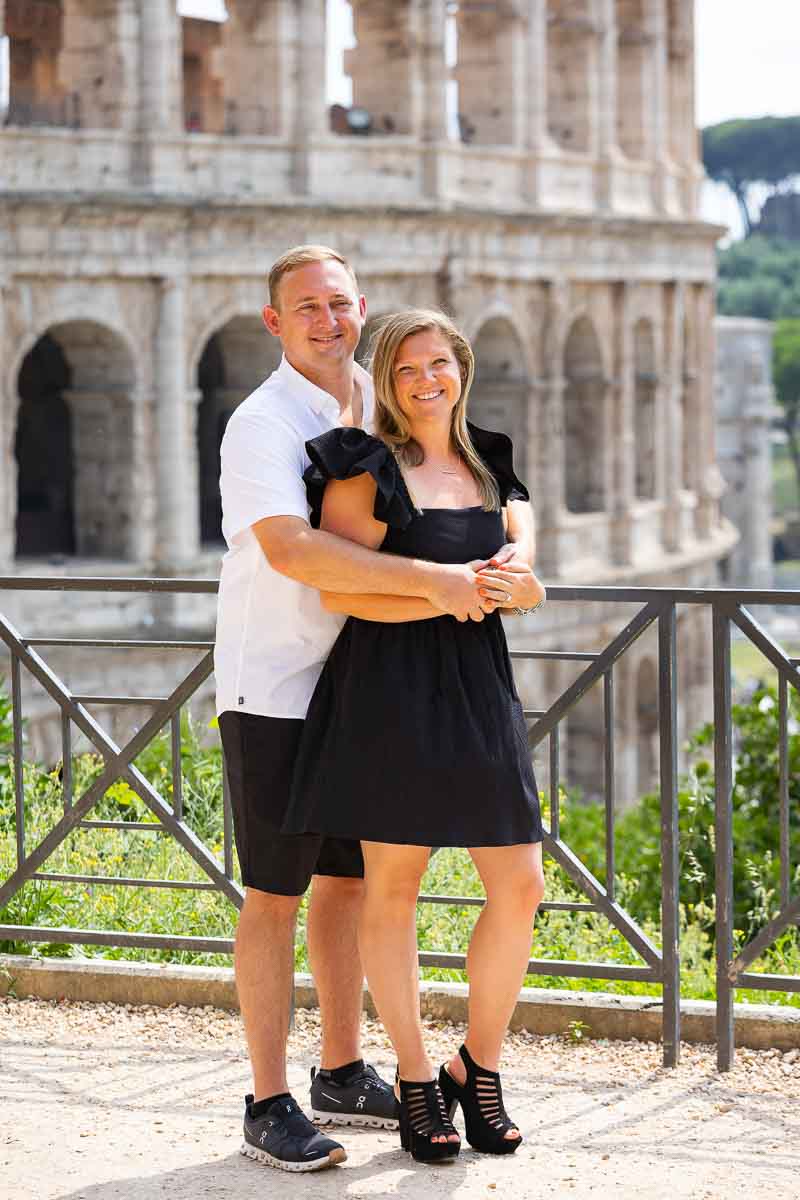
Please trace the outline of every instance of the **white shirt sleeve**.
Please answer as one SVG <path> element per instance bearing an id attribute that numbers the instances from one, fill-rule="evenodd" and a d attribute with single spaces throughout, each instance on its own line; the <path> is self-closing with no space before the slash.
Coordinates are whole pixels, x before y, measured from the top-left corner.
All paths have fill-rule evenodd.
<path id="1" fill-rule="evenodd" d="M 223 530 L 229 545 L 242 532 L 264 518 L 276 516 L 294 516 L 307 521 L 309 510 L 303 477 L 306 462 L 304 446 L 299 433 L 277 416 L 266 418 L 261 414 L 255 417 L 234 414 L 226 428 L 221 447 L 221 473 L 220 484 L 223 514 Z"/>

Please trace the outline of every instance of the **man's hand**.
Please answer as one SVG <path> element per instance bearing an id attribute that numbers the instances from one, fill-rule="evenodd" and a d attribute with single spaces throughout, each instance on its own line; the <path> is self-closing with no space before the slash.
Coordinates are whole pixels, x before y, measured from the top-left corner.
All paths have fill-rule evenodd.
<path id="1" fill-rule="evenodd" d="M 471 563 L 463 565 L 440 565 L 436 572 L 432 574 L 427 586 L 425 595 L 433 606 L 463 622 L 469 619 L 482 622 L 484 613 L 478 589 L 479 576 Z"/>
<path id="2" fill-rule="evenodd" d="M 492 611 L 498 607 L 527 609 L 538 605 L 545 597 L 545 589 L 528 565 L 507 560 L 501 568 L 493 568 L 490 564 L 478 571 L 479 587 L 482 605 L 485 611 Z"/>

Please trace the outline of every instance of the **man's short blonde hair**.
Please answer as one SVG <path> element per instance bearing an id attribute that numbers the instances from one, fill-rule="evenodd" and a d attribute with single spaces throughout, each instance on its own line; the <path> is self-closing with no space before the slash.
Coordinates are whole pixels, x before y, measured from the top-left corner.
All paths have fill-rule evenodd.
<path id="1" fill-rule="evenodd" d="M 301 267 L 318 262 L 333 261 L 340 263 L 345 269 L 351 278 L 357 294 L 359 290 L 355 271 L 349 262 L 340 254 L 331 248 L 321 245 L 310 244 L 294 247 L 284 253 L 273 265 L 268 275 L 269 305 L 274 308 L 278 307 L 280 284 L 284 276 Z"/>

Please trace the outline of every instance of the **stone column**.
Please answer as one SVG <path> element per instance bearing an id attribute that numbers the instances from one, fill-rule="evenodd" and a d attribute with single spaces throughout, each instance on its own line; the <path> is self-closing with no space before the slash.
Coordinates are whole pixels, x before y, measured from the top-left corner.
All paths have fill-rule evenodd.
<path id="1" fill-rule="evenodd" d="M 199 534 L 196 430 L 196 402 L 187 382 L 186 361 L 186 282 L 183 277 L 163 279 L 160 286 L 160 309 L 156 335 L 154 372 L 157 515 L 156 564 L 160 570 L 173 570 L 192 560 L 199 550 Z"/>
<path id="2" fill-rule="evenodd" d="M 632 331 L 629 310 L 629 286 L 622 281 L 613 285 L 612 308 L 613 379 L 608 389 L 611 412 L 606 424 L 606 467 L 607 509 L 610 514 L 610 543 L 613 562 L 618 565 L 628 564 L 632 561 L 635 494 L 636 444 L 634 414 L 634 360 Z"/>
<path id="3" fill-rule="evenodd" d="M 546 333 L 542 340 L 544 355 L 541 378 L 534 385 L 538 392 L 536 410 L 540 415 L 540 429 L 530 428 L 527 459 L 534 486 L 534 500 L 537 528 L 537 565 L 542 572 L 551 577 L 558 575 L 560 566 L 559 531 L 565 510 L 564 397 L 566 382 L 564 375 L 563 354 L 569 310 L 568 285 L 555 283 L 547 286 L 543 308 L 546 315 Z"/>
<path id="4" fill-rule="evenodd" d="M 181 27 L 174 0 L 141 0 L 138 9 L 138 98 L 137 117 L 130 124 L 138 129 L 138 138 L 132 150 L 131 172 L 135 182 L 146 185 L 155 183 L 155 147 L 159 139 L 178 135 L 183 129 L 183 103 L 182 92 Z"/>
<path id="5" fill-rule="evenodd" d="M 295 191 L 307 195 L 312 189 L 312 157 L 314 141 L 324 138 L 328 131 L 328 122 L 325 89 L 326 75 L 326 0 L 296 0 L 289 7 L 292 18 L 292 32 L 291 45 L 287 46 L 292 64 L 291 74 L 290 135 L 294 145 L 292 172 L 292 180 Z"/>
<path id="6" fill-rule="evenodd" d="M 434 143 L 446 141 L 448 137 L 447 94 L 447 75 L 445 45 L 446 9 L 438 0 L 412 0 L 411 11 L 412 32 L 417 48 L 415 59 L 416 69 L 412 94 L 414 117 L 413 126 L 421 140 Z"/>
<path id="7" fill-rule="evenodd" d="M 715 436 L 714 363 L 715 359 L 714 300 L 712 286 L 708 284 L 697 285 L 696 314 L 698 337 L 698 377 L 700 406 L 699 453 L 699 489 L 697 513 L 697 535 L 700 540 L 709 538 L 719 523 L 719 503 L 726 487 L 716 461 Z"/>
<path id="8" fill-rule="evenodd" d="M 683 340 L 685 296 L 683 283 L 667 283 L 663 289 L 663 347 L 660 398 L 664 410 L 663 467 L 664 488 L 662 493 L 664 502 L 663 541 L 667 552 L 676 552 L 682 543 L 682 520 L 681 497 L 683 489 L 683 373 L 684 351 Z"/>
<path id="9" fill-rule="evenodd" d="M 612 174 L 614 162 L 620 156 L 617 144 L 617 33 L 615 0 L 599 0 L 600 24 L 597 45 L 598 66 L 597 77 L 597 101 L 594 107 L 596 127 L 595 146 L 595 197 L 597 206 L 601 209 L 609 209 L 612 204 Z"/>
<path id="10" fill-rule="evenodd" d="M 140 128 L 148 135 L 165 135 L 178 133 L 182 130 L 181 63 L 180 57 L 182 44 L 180 22 L 174 0 L 140 0 L 140 85 L 141 91 L 140 114 Z"/>
<path id="11" fill-rule="evenodd" d="M 525 44 L 527 59 L 527 109 L 525 114 L 526 136 L 526 145 L 531 157 L 530 165 L 526 173 L 525 196 L 532 206 L 537 207 L 540 201 L 539 163 L 550 144 L 547 126 L 547 0 L 528 0 L 526 9 L 527 21 Z"/>
<path id="12" fill-rule="evenodd" d="M 649 127 L 646 131 L 649 158 L 653 165 L 652 184 L 652 197 L 654 209 L 659 212 L 666 208 L 666 183 L 665 174 L 668 167 L 668 45 L 667 0 L 648 0 L 647 19 L 648 31 L 651 37 L 650 50 L 650 104 Z"/>
<path id="13" fill-rule="evenodd" d="M 139 12 L 141 7 L 138 0 L 118 0 L 116 15 L 116 69 L 119 92 L 119 128 L 133 134 L 140 126 L 139 114 L 140 110 L 142 74 L 140 66 Z"/>
<path id="14" fill-rule="evenodd" d="M 768 588 L 773 587 L 774 580 L 772 560 L 772 537 L 769 520 L 764 517 L 771 515 L 771 450 L 769 438 L 772 394 L 768 384 L 754 383 L 748 391 L 749 406 L 742 413 L 742 447 L 744 455 L 744 494 L 751 499 L 743 508 L 744 523 L 742 541 L 748 552 L 747 587 Z"/>

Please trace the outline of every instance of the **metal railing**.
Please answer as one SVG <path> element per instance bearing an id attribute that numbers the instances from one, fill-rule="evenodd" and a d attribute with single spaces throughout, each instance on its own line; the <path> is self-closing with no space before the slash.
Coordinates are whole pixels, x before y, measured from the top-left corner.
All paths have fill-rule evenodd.
<path id="1" fill-rule="evenodd" d="M 706 606 L 712 614 L 715 766 L 715 855 L 718 1066 L 728 1070 L 733 1060 L 733 994 L 736 987 L 800 992 L 800 977 L 761 974 L 746 970 L 789 926 L 800 921 L 800 897 L 792 897 L 789 828 L 789 687 L 800 690 L 800 659 L 790 658 L 749 612 L 750 606 L 800 607 L 800 592 L 592 587 L 550 587 L 550 603 L 630 604 L 638 610 L 601 651 L 512 650 L 512 659 L 577 663 L 581 673 L 546 710 L 527 710 L 531 749 L 547 744 L 550 820 L 543 847 L 588 899 L 544 902 L 540 911 L 594 912 L 603 915 L 640 957 L 641 965 L 532 958 L 527 973 L 656 983 L 662 986 L 663 1059 L 667 1067 L 678 1063 L 680 1042 L 677 625 L 677 605 Z M 17 867 L 0 885 L 0 911 L 29 879 L 123 886 L 217 889 L 239 908 L 244 895 L 234 876 L 231 809 L 223 774 L 223 862 L 202 843 L 184 818 L 180 751 L 182 708 L 213 671 L 212 642 L 66 637 L 24 637 L 0 611 L 0 637 L 11 654 Z M 734 624 L 777 671 L 779 694 L 779 774 L 780 912 L 733 958 L 733 837 L 732 832 L 733 758 L 730 639 Z M 661 831 L 661 947 L 657 947 L 615 897 L 615 669 L 625 654 L 651 626 L 658 632 L 658 724 Z M 560 804 L 561 766 L 560 724 L 593 686 L 602 686 L 604 740 L 605 884 L 596 879 L 562 837 Z M 168 833 L 187 851 L 208 878 L 203 882 L 49 873 L 40 868 L 74 829 L 98 827 Z M 73 694 L 38 652 L 49 647 L 97 650 L 132 649 L 196 651 L 200 659 L 166 697 Z M 23 723 L 21 673 L 24 667 L 58 705 L 61 716 L 63 815 L 33 849 L 26 845 L 23 775 Z M 231 953 L 231 939 L 0 924 L 0 937 L 21 940 Z M 215 594 L 217 581 L 85 578 L 0 578 L 0 591 Z M 155 816 L 155 822 L 93 821 L 87 816 L 115 781 L 124 780 Z M 137 756 L 168 724 L 172 751 L 171 804 L 133 763 Z M 87 709 L 88 705 L 147 705 L 151 715 L 124 745 L 119 746 Z M 73 726 L 88 739 L 103 761 L 102 773 L 76 798 L 71 770 Z M 424 950 L 419 965 L 463 969 L 465 955 Z M 421 895 L 420 904 L 481 905 L 479 897 Z"/>

